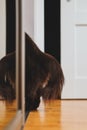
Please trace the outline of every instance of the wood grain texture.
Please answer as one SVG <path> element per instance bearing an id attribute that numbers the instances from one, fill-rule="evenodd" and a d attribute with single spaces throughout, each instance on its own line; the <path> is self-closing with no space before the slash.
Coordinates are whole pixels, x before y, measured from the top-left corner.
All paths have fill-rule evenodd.
<path id="1" fill-rule="evenodd" d="M 39 108 L 38 107 L 38 111 L 34 111 L 30 113 L 25 124 L 24 130 L 87 130 L 87 100 L 60 100 L 62 101 L 54 100 L 56 101 L 48 102 L 48 101 L 45 103 L 42 102 Z"/>
<path id="2" fill-rule="evenodd" d="M 11 120 L 12 120 L 16 113 L 16 102 L 15 101 L 11 104 L 4 101 L 5 100 L 0 100 L 0 130 L 3 130 Z"/>

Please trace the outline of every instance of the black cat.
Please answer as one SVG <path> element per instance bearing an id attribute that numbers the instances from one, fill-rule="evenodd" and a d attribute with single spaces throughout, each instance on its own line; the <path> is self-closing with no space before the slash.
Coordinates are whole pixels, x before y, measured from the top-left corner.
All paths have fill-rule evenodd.
<path id="1" fill-rule="evenodd" d="M 40 50 L 29 36 L 25 33 L 26 52 L 25 64 L 26 68 L 25 76 L 26 81 L 25 88 L 25 94 L 26 110 L 34 110 L 39 106 L 40 100 L 40 96 L 42 96 L 44 100 L 56 99 L 60 99 L 61 97 L 61 92 L 63 87 L 64 81 L 64 76 L 61 67 L 58 62 L 54 57 L 49 54 L 41 52 Z M 16 95 L 15 88 L 15 52 L 13 52 L 3 57 L 0 61 L 0 96 L 2 96 L 5 100 L 9 101 L 13 101 L 15 99 Z"/>

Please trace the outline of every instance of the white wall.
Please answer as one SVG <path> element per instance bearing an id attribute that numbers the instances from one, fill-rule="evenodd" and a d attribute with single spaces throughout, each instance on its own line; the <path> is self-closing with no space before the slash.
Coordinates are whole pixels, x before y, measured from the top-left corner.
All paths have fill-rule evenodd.
<path id="1" fill-rule="evenodd" d="M 34 0 L 34 39 L 37 44 L 42 51 L 44 51 L 44 0 Z"/>
<path id="2" fill-rule="evenodd" d="M 24 27 L 24 31 L 28 33 L 38 46 L 43 52 L 44 50 L 44 0 L 23 0 L 23 15 L 24 19 L 23 17 Z"/>
<path id="3" fill-rule="evenodd" d="M 5 0 L 0 0 L 0 59 L 5 55 L 6 49 L 6 9 Z"/>
<path id="4" fill-rule="evenodd" d="M 24 0 L 23 3 L 24 4 L 23 7 L 23 15 L 24 27 L 24 31 L 28 33 L 33 40 L 34 38 L 34 0 Z"/>

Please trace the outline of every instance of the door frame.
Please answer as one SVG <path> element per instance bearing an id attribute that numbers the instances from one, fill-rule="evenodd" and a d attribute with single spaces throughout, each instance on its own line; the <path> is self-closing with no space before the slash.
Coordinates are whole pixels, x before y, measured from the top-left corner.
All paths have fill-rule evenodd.
<path id="1" fill-rule="evenodd" d="M 19 130 L 23 128 L 25 121 L 25 97 L 24 99 L 25 95 L 24 97 L 25 93 L 25 80 L 24 80 L 25 78 L 24 77 L 25 71 L 24 67 L 25 63 L 25 52 L 24 54 L 25 49 L 24 45 L 25 45 L 24 39 L 23 24 L 23 15 L 22 17 L 23 12 L 22 14 L 23 8 L 23 0 L 16 0 L 16 90 L 17 106 L 17 111 L 15 116 L 11 121 L 5 128 L 5 130 Z"/>

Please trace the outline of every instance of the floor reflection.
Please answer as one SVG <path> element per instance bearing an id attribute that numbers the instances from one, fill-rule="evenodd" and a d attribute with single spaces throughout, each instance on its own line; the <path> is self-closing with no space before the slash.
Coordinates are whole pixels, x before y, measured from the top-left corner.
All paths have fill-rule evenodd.
<path id="1" fill-rule="evenodd" d="M 11 102 L 11 104 L 6 102 L 7 101 L 1 100 L 0 101 L 0 130 L 3 130 L 14 117 L 16 113 L 16 107 L 17 109 L 16 102 L 15 100 L 12 104 Z"/>

